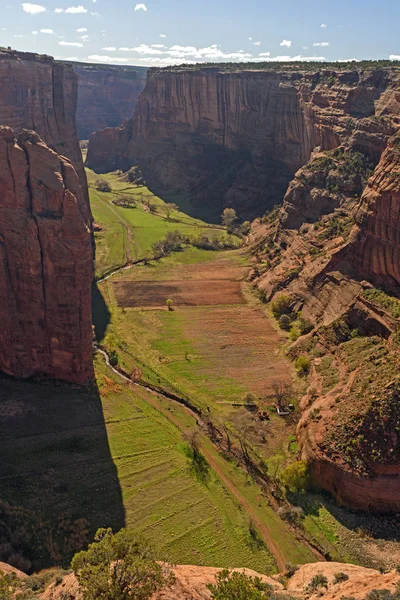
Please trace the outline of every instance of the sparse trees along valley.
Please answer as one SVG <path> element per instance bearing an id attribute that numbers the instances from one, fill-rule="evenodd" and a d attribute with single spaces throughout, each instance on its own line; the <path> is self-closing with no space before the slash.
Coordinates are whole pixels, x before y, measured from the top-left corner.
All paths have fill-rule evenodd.
<path id="1" fill-rule="evenodd" d="M 400 551 L 397 517 L 400 510 L 400 239 L 400 69 L 395 63 L 199 65 L 150 70 L 145 84 L 143 71 L 58 62 L 46 56 L 0 49 L 0 561 L 0 598 L 79 600 L 136 598 L 280 600 L 315 598 L 398 599 Z"/>

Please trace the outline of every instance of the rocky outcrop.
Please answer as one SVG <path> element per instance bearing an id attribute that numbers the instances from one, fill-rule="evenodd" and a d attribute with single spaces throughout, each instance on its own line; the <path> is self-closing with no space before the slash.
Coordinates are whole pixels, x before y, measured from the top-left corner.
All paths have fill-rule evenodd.
<path id="1" fill-rule="evenodd" d="M 395 592 L 400 580 L 399 575 L 394 571 L 382 574 L 378 570 L 365 568 L 356 565 L 333 562 L 326 563 L 320 562 L 303 565 L 296 569 L 294 574 L 284 573 L 272 578 L 257 573 L 248 569 L 234 569 L 253 577 L 257 576 L 272 589 L 281 600 L 297 598 L 301 600 L 313 600 L 322 596 L 327 600 L 339 600 L 346 597 L 356 600 L 365 600 L 368 594 L 373 590 L 381 590 L 382 597 L 389 598 L 389 594 Z M 211 594 L 206 585 L 215 583 L 215 576 L 221 570 L 217 568 L 187 565 L 177 565 L 172 568 L 175 576 L 175 583 L 170 587 L 162 590 L 153 596 L 151 600 L 210 600 Z M 70 573 L 58 581 L 49 585 L 46 590 L 37 596 L 42 600 L 81 600 L 82 596 L 74 573 Z M 0 571 L 6 573 L 15 572 L 19 580 L 18 591 L 23 593 L 26 575 L 4 563 L 0 563 Z M 312 583 L 316 576 L 322 576 L 326 578 L 318 585 L 314 587 Z M 285 581 L 285 587 L 278 579 Z M 47 571 L 47 576 L 51 575 L 51 571 Z"/>
<path id="2" fill-rule="evenodd" d="M 78 83 L 78 79 L 71 65 L 58 63 L 48 56 L 12 51 L 0 49 L 0 125 L 11 127 L 17 134 L 24 128 L 36 131 L 47 145 L 70 160 L 78 174 L 84 196 L 88 205 L 87 183 L 77 136 L 75 121 Z"/>
<path id="3" fill-rule="evenodd" d="M 23 130 L 15 140 L 13 129 L 0 126 L 0 370 L 15 377 L 45 376 L 76 383 L 86 383 L 93 376 L 92 363 L 91 287 L 93 277 L 90 220 L 87 207 L 78 176 L 72 162 L 48 147 L 35 132 Z"/>
<path id="4" fill-rule="evenodd" d="M 386 144 L 381 127 L 375 127 L 367 120 L 372 118 L 382 119 L 399 105 L 396 89 L 399 73 L 395 68 L 342 71 L 301 71 L 283 67 L 279 70 L 252 70 L 226 71 L 222 68 L 150 70 L 146 86 L 139 99 L 133 119 L 111 135 L 109 131 L 95 133 L 90 141 L 87 162 L 88 166 L 98 171 L 107 171 L 113 168 L 128 168 L 136 162 L 141 166 L 147 182 L 158 193 L 172 192 L 188 198 L 197 212 L 215 217 L 224 206 L 234 206 L 242 216 L 256 216 L 282 200 L 288 184 L 296 171 L 308 161 L 314 149 L 327 150 L 336 148 L 343 140 L 355 135 L 354 149 L 364 149 L 377 159 Z M 111 136 L 113 143 L 108 153 L 106 148 Z M 366 120 L 359 128 L 354 125 Z"/>
<path id="5" fill-rule="evenodd" d="M 78 96 L 76 122 L 79 139 L 86 140 L 93 132 L 110 127 L 116 127 L 132 117 L 139 96 L 145 86 L 147 69 L 142 67 L 96 65 L 80 63 L 73 63 L 74 70 L 78 76 Z"/>
<path id="6" fill-rule="evenodd" d="M 395 291 L 400 292 L 400 230 L 399 226 L 400 218 L 400 132 L 391 138 L 372 177 L 370 178 L 362 196 L 361 202 L 355 215 L 356 225 L 351 235 L 349 246 L 342 254 L 351 264 L 355 272 L 360 276 L 368 277 L 375 282 Z"/>

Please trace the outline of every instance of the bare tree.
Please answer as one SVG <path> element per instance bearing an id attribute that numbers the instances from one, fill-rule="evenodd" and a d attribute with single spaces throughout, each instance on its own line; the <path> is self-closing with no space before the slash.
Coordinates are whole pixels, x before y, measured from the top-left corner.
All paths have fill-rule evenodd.
<path id="1" fill-rule="evenodd" d="M 286 383 L 280 380 L 273 383 L 272 386 L 277 406 L 281 409 L 284 408 L 288 400 L 292 394 L 292 389 L 291 385 Z"/>
<path id="2" fill-rule="evenodd" d="M 176 211 L 180 209 L 176 203 L 165 203 L 163 207 L 164 212 L 166 216 L 167 220 L 170 220 L 171 215 L 173 211 Z"/>

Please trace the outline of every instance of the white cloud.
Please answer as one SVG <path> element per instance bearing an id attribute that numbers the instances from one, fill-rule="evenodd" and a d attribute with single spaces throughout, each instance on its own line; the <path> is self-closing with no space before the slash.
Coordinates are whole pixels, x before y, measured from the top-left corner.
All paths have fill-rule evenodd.
<path id="1" fill-rule="evenodd" d="M 394 60 L 392 61 L 400 60 L 400 55 L 397 55 L 393 54 L 389 56 L 389 60 Z"/>
<path id="2" fill-rule="evenodd" d="M 314 42 L 313 45 L 313 47 L 326 47 L 330 45 L 330 42 Z"/>
<path id="3" fill-rule="evenodd" d="M 64 11 L 64 9 L 60 8 L 56 8 L 54 12 L 58 14 L 65 12 Z"/>
<path id="4" fill-rule="evenodd" d="M 137 3 L 134 9 L 134 11 L 138 11 L 143 10 L 141 11 L 146 11 L 148 10 L 146 4 L 142 3 Z"/>
<path id="5" fill-rule="evenodd" d="M 264 53 L 259 53 L 259 57 L 268 57 L 272 54 L 269 52 L 262 52 Z"/>
<path id="6" fill-rule="evenodd" d="M 74 14 L 87 13 L 88 11 L 86 8 L 81 5 L 77 6 L 71 6 L 66 9 L 65 8 L 65 13 L 70 14 Z"/>
<path id="7" fill-rule="evenodd" d="M 167 34 L 160 34 L 159 37 L 164 38 L 168 37 L 165 35 Z"/>
<path id="8" fill-rule="evenodd" d="M 248 37 L 248 40 L 251 41 L 252 41 L 253 38 L 252 37 Z"/>
<path id="9" fill-rule="evenodd" d="M 63 46 L 80 47 L 82 48 L 83 46 L 83 44 L 79 42 L 72 42 L 60 41 L 58 44 L 58 45 Z"/>
<path id="10" fill-rule="evenodd" d="M 344 59 L 336 60 L 335 62 L 341 63 L 356 62 L 360 62 L 360 59 L 355 58 L 351 58 L 349 59 Z"/>
<path id="11" fill-rule="evenodd" d="M 102 48 L 103 51 L 107 51 L 112 52 L 116 51 L 116 47 L 106 47 Z"/>
<path id="12" fill-rule="evenodd" d="M 40 29 L 40 33 L 47 34 L 54 34 L 54 31 L 51 29 Z"/>
<path id="13" fill-rule="evenodd" d="M 255 46 L 260 46 L 261 44 L 261 42 L 259 41 L 255 42 L 254 43 Z"/>
<path id="14" fill-rule="evenodd" d="M 327 24 L 324 23 L 320 25 L 320 27 L 326 29 L 327 28 Z"/>
<path id="15" fill-rule="evenodd" d="M 35 14 L 39 14 L 45 12 L 46 12 L 46 8 L 44 6 L 36 4 L 28 3 L 23 3 L 22 5 L 24 13 L 25 12 L 33 15 Z"/>
<path id="16" fill-rule="evenodd" d="M 34 31 L 32 31 L 32 35 L 38 35 L 38 31 L 36 30 Z"/>
<path id="17" fill-rule="evenodd" d="M 289 48 L 291 47 L 292 42 L 289 40 L 284 39 L 280 44 L 280 46 L 285 46 Z"/>
<path id="18" fill-rule="evenodd" d="M 122 63 L 129 62 L 129 59 L 123 58 L 114 57 L 110 57 L 106 55 L 89 55 L 88 60 L 96 62 L 107 63 Z"/>
<path id="19" fill-rule="evenodd" d="M 166 46 L 162 44 L 152 44 L 151 46 L 154 48 L 160 48 L 158 49 L 166 48 Z"/>
<path id="20" fill-rule="evenodd" d="M 121 47 L 120 46 L 119 51 L 128 52 L 130 51 L 130 48 L 126 47 Z"/>
<path id="21" fill-rule="evenodd" d="M 79 28 L 75 31 L 78 33 L 86 33 L 88 31 L 87 28 Z"/>
<path id="22" fill-rule="evenodd" d="M 145 44 L 140 44 L 142 45 L 132 48 L 130 48 L 130 51 L 139 53 L 140 54 L 144 54 L 148 55 L 153 54 L 160 54 L 160 50 L 152 47 Z"/>
<path id="23" fill-rule="evenodd" d="M 83 41 L 88 41 L 89 37 L 89 35 L 84 35 L 79 38 Z"/>

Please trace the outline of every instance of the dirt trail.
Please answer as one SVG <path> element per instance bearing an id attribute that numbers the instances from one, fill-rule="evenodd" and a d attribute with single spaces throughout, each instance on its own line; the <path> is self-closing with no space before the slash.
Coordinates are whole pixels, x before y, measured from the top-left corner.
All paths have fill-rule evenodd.
<path id="1" fill-rule="evenodd" d="M 279 571 L 284 570 L 286 562 L 280 549 L 275 542 L 269 529 L 259 518 L 252 507 L 229 478 L 220 467 L 212 452 L 206 447 L 204 435 L 200 433 L 199 440 L 199 445 L 204 457 L 228 490 L 235 498 L 255 525 L 264 542 L 272 554 L 277 565 Z M 107 366 L 117 375 L 130 385 L 135 386 L 138 390 L 141 397 L 170 420 L 182 433 L 187 434 L 187 429 L 178 418 L 160 404 L 157 398 L 161 397 L 169 401 L 172 400 L 160 392 L 157 392 L 144 384 L 133 381 L 110 364 L 108 355 L 103 349 L 97 348 L 97 350 L 105 359 Z M 194 411 L 184 404 L 179 404 L 185 411 L 198 422 L 200 418 Z M 144 390 L 151 395 L 140 393 Z"/>

